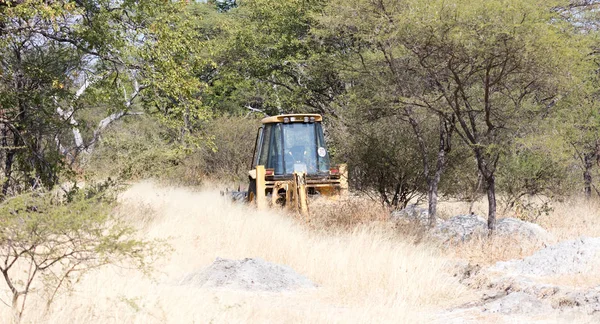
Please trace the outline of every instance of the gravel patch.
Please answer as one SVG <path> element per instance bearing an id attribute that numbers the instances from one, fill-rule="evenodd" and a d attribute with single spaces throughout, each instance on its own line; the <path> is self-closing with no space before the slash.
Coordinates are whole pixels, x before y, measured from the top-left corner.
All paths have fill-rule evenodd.
<path id="1" fill-rule="evenodd" d="M 300 288 L 313 288 L 317 286 L 307 278 L 299 274 L 289 267 L 268 262 L 259 258 L 248 258 L 241 260 L 234 260 L 217 258 L 213 264 L 206 268 L 188 275 L 180 283 L 184 285 L 190 285 L 198 287 L 221 288 L 229 288 L 238 290 L 253 291 L 278 292 L 291 291 Z"/>
<path id="2" fill-rule="evenodd" d="M 455 216 L 437 225 L 434 229 L 434 235 L 444 241 L 449 241 L 460 242 L 468 240 L 476 236 L 482 236 L 487 235 L 487 222 L 482 218 L 473 214 L 468 215 L 461 215 Z"/>
<path id="3" fill-rule="evenodd" d="M 475 237 L 486 236 L 489 232 L 487 225 L 487 221 L 483 218 L 474 214 L 462 215 L 455 216 L 445 221 L 439 223 L 434 229 L 433 235 L 446 242 L 463 242 Z M 508 236 L 531 240 L 538 240 L 543 241 L 547 240 L 550 236 L 548 232 L 538 225 L 513 218 L 504 218 L 497 221 L 495 234 L 501 236 Z"/>
<path id="4" fill-rule="evenodd" d="M 506 261 L 497 263 L 489 270 L 496 271 L 501 271 L 516 275 L 527 275 L 546 276 L 568 274 L 579 274 L 590 270 L 590 269 L 597 260 L 597 253 L 600 249 L 600 238 L 581 238 L 575 240 L 565 241 L 542 249 L 530 256 L 523 259 Z"/>
<path id="5" fill-rule="evenodd" d="M 516 235 L 522 238 L 542 240 L 549 238 L 549 233 L 539 225 L 532 223 L 513 218 L 504 218 L 498 220 L 496 226 L 496 234 L 503 236 L 514 236 Z"/>
<path id="6" fill-rule="evenodd" d="M 552 311 L 552 307 L 548 302 L 540 300 L 533 296 L 522 292 L 516 292 L 508 294 L 508 295 L 485 304 L 482 308 L 483 312 L 507 314 L 540 314 Z"/>
<path id="7" fill-rule="evenodd" d="M 417 222 L 423 226 L 427 226 L 429 222 L 429 216 L 428 209 L 424 208 L 412 204 L 401 210 L 397 210 L 392 212 L 390 217 L 392 221 L 399 222 L 397 221 Z"/>

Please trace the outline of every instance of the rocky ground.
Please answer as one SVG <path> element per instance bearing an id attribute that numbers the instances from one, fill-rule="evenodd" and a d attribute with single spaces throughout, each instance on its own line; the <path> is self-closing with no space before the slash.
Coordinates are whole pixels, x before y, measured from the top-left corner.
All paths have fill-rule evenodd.
<path id="1" fill-rule="evenodd" d="M 600 264 L 600 238 L 583 238 L 551 244 L 553 237 L 539 225 L 512 218 L 499 219 L 495 235 L 531 241 L 543 242 L 544 247 L 526 258 L 494 263 L 490 266 L 482 266 L 458 260 L 450 269 L 463 285 L 475 291 L 477 298 L 463 305 L 434 314 L 433 319 L 441 323 L 481 323 L 494 322 L 499 323 L 562 322 L 600 322 L 600 283 L 595 276 L 595 270 Z M 284 292 L 304 288 L 317 288 L 315 284 L 289 267 L 268 262 L 259 258 L 235 260 L 217 258 L 212 265 L 188 274 L 179 284 L 197 287 L 263 292 Z M 488 236 L 487 222 L 476 214 L 455 216 L 445 220 L 439 220 L 430 231 L 430 236 L 444 244 L 460 244 L 477 237 Z M 427 226 L 427 210 L 410 205 L 406 210 L 393 212 L 391 220 L 395 222 L 416 222 Z"/>
<path id="2" fill-rule="evenodd" d="M 592 324 L 600 321 L 600 274 L 595 274 L 600 266 L 600 238 L 582 238 L 550 244 L 552 236 L 538 225 L 512 218 L 504 218 L 497 221 L 496 235 L 509 236 L 522 240 L 542 242 L 544 247 L 528 257 L 501 262 L 485 267 L 462 261 L 455 263 L 453 271 L 463 284 L 477 291 L 479 298 L 464 305 L 439 313 L 434 317 L 441 323 L 475 323 L 486 322 L 509 323 L 529 323 L 533 322 L 554 323 L 586 322 Z M 481 217 L 472 214 L 455 216 L 445 220 L 438 220 L 431 231 L 431 235 L 445 244 L 459 244 L 474 238 L 486 236 L 488 232 L 486 221 Z M 403 210 L 392 213 L 391 220 L 397 222 L 417 222 L 425 226 L 428 221 L 427 210 L 413 205 Z"/>
<path id="3" fill-rule="evenodd" d="M 595 270 L 599 264 L 600 238 L 583 238 L 577 240 L 567 241 L 548 246 L 525 258 L 503 262 L 484 268 L 465 263 L 461 263 L 456 266 L 456 274 L 463 284 L 479 291 L 479 299 L 457 308 L 448 310 L 439 316 L 449 322 L 480 321 L 493 315 L 503 315 L 495 319 L 501 322 L 572 322 L 585 317 L 586 322 L 600 322 L 600 286 L 595 275 Z M 581 279 L 590 278 L 587 282 L 583 280 L 576 285 L 558 284 L 552 282 L 568 282 L 568 277 Z"/>
<path id="4" fill-rule="evenodd" d="M 432 318 L 441 323 L 478 323 L 565 322 L 600 321 L 600 283 L 595 276 L 595 270 L 600 264 L 600 238 L 583 238 L 551 244 L 543 243 L 544 247 L 526 258 L 494 263 L 490 266 L 482 266 L 458 260 L 450 271 L 467 287 L 475 291 L 477 298 L 463 305 L 437 313 Z M 217 258 L 212 265 L 189 274 L 181 281 L 182 285 L 210 288 L 222 288 L 248 291 L 277 292 L 292 291 L 301 288 L 317 288 L 315 284 L 289 267 L 268 262 L 259 258 L 235 260 Z M 488 233 L 486 220 L 472 214 L 455 216 L 445 220 L 439 220 L 430 231 L 431 237 L 438 240 L 443 244 L 460 244 L 476 237 L 485 237 Z M 512 218 L 503 218 L 497 222 L 496 235 L 541 242 L 553 242 L 552 236 L 538 225 Z M 413 206 L 403 210 L 392 213 L 392 222 L 416 222 L 427 225 L 427 210 Z"/>

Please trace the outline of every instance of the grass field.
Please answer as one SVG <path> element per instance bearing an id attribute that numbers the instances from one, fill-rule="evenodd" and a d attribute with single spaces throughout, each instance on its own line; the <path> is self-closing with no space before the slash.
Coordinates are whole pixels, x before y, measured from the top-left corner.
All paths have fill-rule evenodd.
<path id="1" fill-rule="evenodd" d="M 275 211 L 257 211 L 243 205 L 233 205 L 213 190 L 195 191 L 188 189 L 158 186 L 148 181 L 135 185 L 123 194 L 118 212 L 125 215 L 140 228 L 145 237 L 166 239 L 174 249 L 170 258 L 158 261 L 153 279 L 132 270 L 112 267 L 101 268 L 87 274 L 71 293 L 64 293 L 46 311 L 43 302 L 32 296 L 28 301 L 24 322 L 39 323 L 134 323 L 284 322 L 361 323 L 376 320 L 386 322 L 425 322 L 438 310 L 455 305 L 469 298 L 469 291 L 447 272 L 448 261 L 434 248 L 400 239 L 391 227 L 382 224 L 360 225 L 349 231 L 313 231 L 290 215 Z M 186 275 L 212 263 L 217 257 L 235 259 L 259 257 L 271 262 L 287 265 L 317 283 L 320 288 L 290 293 L 266 293 L 260 294 L 227 290 L 211 290 L 179 285 L 179 281 Z M 2 318 L 10 318 L 10 311 L 4 306 Z"/>
<path id="2" fill-rule="evenodd" d="M 117 212 L 125 216 L 139 228 L 143 237 L 165 239 L 173 249 L 170 256 L 157 261 L 154 276 L 148 277 L 135 270 L 113 267 L 100 268 L 89 273 L 75 285 L 73 292 L 61 294 L 49 308 L 34 294 L 29 297 L 23 323 L 234 323 L 249 322 L 272 323 L 363 323 L 367 322 L 422 323 L 436 319 L 441 312 L 474 299 L 475 292 L 460 284 L 452 274 L 453 260 L 460 258 L 484 264 L 530 254 L 537 246 L 528 247 L 518 243 L 504 240 L 477 240 L 459 247 L 443 248 L 428 243 L 417 229 L 395 228 L 381 216 L 382 211 L 367 202 L 359 204 L 345 204 L 347 209 L 325 209 L 307 225 L 305 220 L 277 210 L 258 211 L 242 204 L 233 204 L 212 189 L 199 190 L 158 185 L 152 182 L 142 182 L 134 185 L 123 194 Z M 315 282 L 320 288 L 283 293 L 254 293 L 222 289 L 205 289 L 180 284 L 180 280 L 187 275 L 211 264 L 217 257 L 233 259 L 259 257 L 271 262 L 287 265 Z M 599 224 L 595 205 L 580 203 L 558 205 L 553 215 L 542 221 L 558 239 L 598 234 Z M 441 206 L 442 211 L 457 213 L 463 208 L 454 203 Z M 563 278 L 569 282 L 588 286 L 595 276 L 581 282 L 574 278 Z M 9 307 L 1 306 L 0 318 L 11 320 Z M 330 217 L 337 212 L 345 216 L 333 221 Z"/>

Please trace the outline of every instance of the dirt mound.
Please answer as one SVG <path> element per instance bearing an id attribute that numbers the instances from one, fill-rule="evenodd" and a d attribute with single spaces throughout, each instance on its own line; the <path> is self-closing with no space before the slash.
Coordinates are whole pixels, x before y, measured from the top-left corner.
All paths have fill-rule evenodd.
<path id="1" fill-rule="evenodd" d="M 489 231 L 487 227 L 487 220 L 474 214 L 469 215 L 460 215 L 452 217 L 445 221 L 439 223 L 434 229 L 434 235 L 442 240 L 446 242 L 460 242 L 468 240 L 475 237 L 488 235 Z M 496 234 L 502 236 L 518 236 L 521 238 L 544 241 L 549 237 L 548 232 L 538 225 L 512 218 L 504 218 L 497 221 L 496 230 Z"/>
<path id="2" fill-rule="evenodd" d="M 531 256 L 522 259 L 496 263 L 491 267 L 484 269 L 475 265 L 460 263 L 456 265 L 456 275 L 463 284 L 475 289 L 485 289 L 479 301 L 466 305 L 465 311 L 475 313 L 488 313 L 508 315 L 522 315 L 533 316 L 541 314 L 567 315 L 572 314 L 578 316 L 583 314 L 596 315 L 600 312 L 600 285 L 593 288 L 561 285 L 546 282 L 547 278 L 565 275 L 588 275 L 594 273 L 600 261 L 600 238 L 580 238 L 575 240 L 565 241 L 539 250 Z"/>
<path id="3" fill-rule="evenodd" d="M 202 287 L 208 287 L 217 288 L 222 287 L 250 291 L 257 291 L 276 292 L 289 291 L 301 288 L 312 288 L 317 286 L 309 280 L 309 279 L 297 273 L 289 267 L 268 262 L 259 258 L 248 258 L 241 260 L 233 260 L 217 258 L 213 264 L 206 268 L 194 273 L 190 274 L 181 281 L 181 284 Z"/>
<path id="4" fill-rule="evenodd" d="M 497 221 L 496 228 L 496 234 L 506 236 L 512 236 L 517 235 L 529 239 L 546 240 L 549 236 L 548 232 L 540 226 L 536 224 L 528 222 L 513 218 L 504 218 Z"/>
<path id="5" fill-rule="evenodd" d="M 434 235 L 444 241 L 463 242 L 475 236 L 487 235 L 487 222 L 482 218 L 473 214 L 469 215 L 461 215 L 455 216 L 437 225 L 434 230 Z"/>
<path id="6" fill-rule="evenodd" d="M 413 204 L 412 204 L 401 210 L 396 210 L 391 213 L 390 218 L 393 221 L 397 222 L 401 221 L 412 222 L 417 222 L 424 226 L 428 225 L 429 221 L 429 214 L 427 209 L 419 207 Z"/>
<path id="7" fill-rule="evenodd" d="M 575 240 L 565 241 L 545 248 L 538 251 L 532 255 L 523 259 L 499 262 L 489 270 L 506 272 L 515 275 L 528 275 L 545 276 L 567 274 L 576 274 L 591 270 L 589 269 L 597 260 L 597 255 L 600 250 L 600 238 L 582 238 Z"/>

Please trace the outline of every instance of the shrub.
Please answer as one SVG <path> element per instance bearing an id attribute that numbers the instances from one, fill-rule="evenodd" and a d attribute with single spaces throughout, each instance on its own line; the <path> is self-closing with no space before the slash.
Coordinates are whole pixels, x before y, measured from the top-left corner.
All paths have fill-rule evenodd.
<path id="1" fill-rule="evenodd" d="M 169 140 L 171 133 L 160 126 L 158 122 L 147 116 L 119 121 L 111 126 L 110 130 L 106 132 L 84 165 L 87 172 L 98 177 L 110 177 L 128 180 L 154 177 L 161 178 L 173 173 L 175 168 L 180 164 L 187 153 Z"/>
<path id="2" fill-rule="evenodd" d="M 48 192 L 34 192 L 14 197 L 0 204 L 0 222 L 2 226 L 0 233 L 0 258 L 4 261 L 0 265 L 0 271 L 12 297 L 11 305 L 17 321 L 22 317 L 26 304 L 26 297 L 41 281 L 50 303 L 59 289 L 71 287 L 87 270 L 109 264 L 122 264 L 136 267 L 143 270 L 149 270 L 151 258 L 160 255 L 158 242 L 140 240 L 135 237 L 136 231 L 127 222 L 111 213 L 115 201 L 114 187 L 112 181 L 82 188 L 74 187 L 64 195 Z"/>
<path id="3" fill-rule="evenodd" d="M 115 124 L 110 131 L 106 133 L 86 164 L 87 170 L 97 176 L 109 176 L 127 180 L 149 178 L 155 178 L 188 185 L 197 185 L 207 178 L 222 181 L 233 182 L 246 180 L 254 147 L 257 129 L 260 123 L 257 118 L 246 118 L 239 116 L 224 116 L 205 121 L 200 125 L 201 129 L 189 136 L 187 145 L 174 141 L 177 136 L 149 117 L 142 117 L 136 120 L 132 119 Z"/>
<path id="4" fill-rule="evenodd" d="M 350 184 L 355 189 L 373 195 L 374 192 L 386 205 L 396 208 L 404 208 L 411 199 L 422 197 L 427 188 L 422 168 L 421 156 L 412 135 L 410 128 L 398 118 L 390 117 L 368 122 L 355 121 L 346 128 L 339 127 L 331 134 L 335 144 L 336 159 L 348 163 Z"/>
<path id="5" fill-rule="evenodd" d="M 247 180 L 255 145 L 257 131 L 260 125 L 259 119 L 255 118 L 247 118 L 239 116 L 223 116 L 212 120 L 207 123 L 203 132 L 208 140 L 197 152 L 189 157 L 201 162 L 203 171 L 205 176 L 209 176 L 223 181 L 234 182 Z"/>

